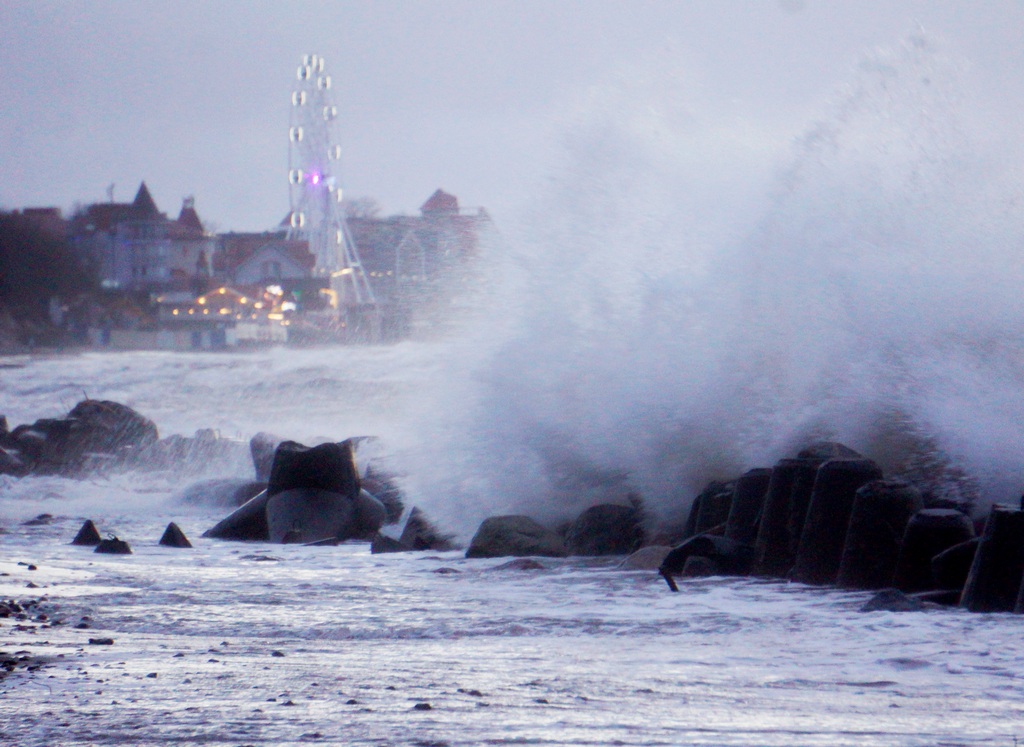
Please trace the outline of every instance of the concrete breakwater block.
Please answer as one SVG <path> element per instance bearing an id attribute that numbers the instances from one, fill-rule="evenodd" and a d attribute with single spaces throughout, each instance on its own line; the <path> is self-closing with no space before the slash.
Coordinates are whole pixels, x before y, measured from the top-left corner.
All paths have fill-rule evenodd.
<path id="1" fill-rule="evenodd" d="M 801 491 L 808 497 L 820 462 L 810 459 L 781 459 L 772 469 L 765 497 L 755 545 L 755 572 L 761 575 L 780 578 L 788 574 L 794 563 L 796 542 L 791 536 L 791 515 L 794 511 L 793 495 L 795 491 Z M 802 530 L 803 519 L 802 513 L 799 518 L 799 526 Z M 802 500 L 802 504 L 806 507 L 806 500 Z"/>
<path id="2" fill-rule="evenodd" d="M 1009 506 L 997 505 L 990 511 L 961 599 L 961 606 L 973 612 L 1013 612 L 1017 606 L 1024 567 L 1024 511 Z"/>
<path id="3" fill-rule="evenodd" d="M 269 497 L 268 491 L 264 490 L 245 503 L 204 533 L 202 536 L 217 539 L 243 541 L 266 541 L 269 536 L 266 511 L 266 507 Z"/>
<path id="4" fill-rule="evenodd" d="M 942 552 L 974 537 L 974 529 L 970 518 L 956 509 L 933 508 L 919 511 L 912 516 L 906 527 L 892 584 L 903 591 L 910 593 L 938 588 L 932 572 L 932 560 Z"/>
<path id="5" fill-rule="evenodd" d="M 882 478 L 882 471 L 874 461 L 866 459 L 832 459 L 823 463 L 817 472 L 792 574 L 793 581 L 821 585 L 833 583 L 837 577 L 856 491 L 866 483 Z"/>
<path id="6" fill-rule="evenodd" d="M 756 468 L 748 471 L 738 479 L 732 497 L 730 510 L 726 523 L 724 536 L 743 544 L 753 545 L 757 537 L 759 521 L 773 470 L 765 468 Z"/>
<path id="7" fill-rule="evenodd" d="M 310 543 L 328 539 L 335 539 L 354 523 L 356 504 L 346 496 L 332 491 L 303 488 L 280 491 L 269 498 L 266 505 L 266 515 L 269 541 L 277 543 Z"/>
<path id="8" fill-rule="evenodd" d="M 277 446 L 269 478 L 267 491 L 271 495 L 288 490 L 300 488 L 338 493 L 354 499 L 359 495 L 360 483 L 351 442 L 327 443 L 309 447 L 293 441 L 285 441 Z"/>
<path id="9" fill-rule="evenodd" d="M 371 538 L 385 521 L 387 512 L 382 503 L 360 487 L 360 478 L 355 464 L 352 441 L 307 447 L 294 441 L 285 441 L 277 445 L 266 491 L 259 493 L 202 535 L 219 539 L 306 543 L 357 538 Z"/>
<path id="10" fill-rule="evenodd" d="M 701 535 L 691 538 L 674 548 L 667 554 L 658 570 L 673 591 L 679 591 L 672 578 L 678 575 L 744 575 L 750 572 L 753 561 L 753 547 L 722 536 L 712 535 Z"/>
<path id="11" fill-rule="evenodd" d="M 729 516 L 735 483 L 710 482 L 705 488 L 695 499 L 691 507 L 686 528 L 684 539 L 703 534 L 724 525 Z"/>
<path id="12" fill-rule="evenodd" d="M 958 598 L 955 603 L 959 603 L 959 594 L 965 586 L 981 538 L 976 537 L 953 546 L 941 552 L 932 558 L 932 575 L 936 588 L 942 590 L 956 590 Z"/>
<path id="13" fill-rule="evenodd" d="M 906 526 L 913 515 L 923 507 L 922 497 L 917 489 L 902 481 L 877 480 L 865 484 L 856 491 L 836 583 L 841 587 L 861 589 L 882 589 L 890 586 L 894 575 Z"/>
<path id="14" fill-rule="evenodd" d="M 92 520 L 86 520 L 71 543 L 72 545 L 81 546 L 97 546 L 102 540 L 97 528 Z"/>
<path id="15" fill-rule="evenodd" d="M 284 441 L 279 436 L 265 432 L 259 432 L 250 439 L 249 447 L 257 481 L 265 482 L 269 480 L 277 448 Z"/>
<path id="16" fill-rule="evenodd" d="M 170 522 L 167 526 L 164 533 L 159 541 L 159 545 L 168 547 L 181 548 L 192 548 L 192 545 L 183 532 L 176 523 Z"/>

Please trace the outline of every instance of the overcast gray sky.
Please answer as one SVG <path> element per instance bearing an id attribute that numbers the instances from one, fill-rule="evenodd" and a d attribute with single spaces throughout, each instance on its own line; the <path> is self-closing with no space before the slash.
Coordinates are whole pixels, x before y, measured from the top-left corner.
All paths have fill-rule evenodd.
<path id="1" fill-rule="evenodd" d="M 777 138 L 793 137 L 842 83 L 865 50 L 892 45 L 921 26 L 941 36 L 972 64 L 972 82 L 997 115 L 1010 119 L 1024 109 L 1024 2 L 1013 0 L 849 0 L 701 0 L 612 2 L 607 0 L 338 0 L 334 2 L 122 1 L 89 2 L 0 0 L 0 208 L 102 201 L 113 182 L 117 201 L 129 200 L 144 179 L 161 209 L 175 215 L 185 195 L 194 195 L 200 215 L 223 230 L 256 230 L 270 227 L 286 214 L 289 107 L 297 66 L 304 52 L 322 54 L 334 79 L 347 194 L 377 197 L 387 212 L 414 212 L 437 186 L 457 195 L 465 206 L 485 206 L 500 218 L 512 216 L 553 165 L 551 144 L 569 104 L 653 52 L 670 49 L 691 85 Z"/>

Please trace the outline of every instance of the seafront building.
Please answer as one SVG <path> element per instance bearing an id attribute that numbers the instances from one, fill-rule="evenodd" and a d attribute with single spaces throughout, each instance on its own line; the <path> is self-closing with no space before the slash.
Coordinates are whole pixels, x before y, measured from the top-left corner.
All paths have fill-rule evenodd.
<path id="1" fill-rule="evenodd" d="M 97 271 L 102 290 L 90 322 L 90 340 L 98 346 L 177 348 L 215 348 L 255 342 L 352 339 L 355 331 L 331 288 L 330 279 L 316 275 L 314 258 L 305 240 L 289 238 L 286 224 L 266 232 L 207 232 L 191 197 L 185 198 L 175 219 L 160 210 L 144 181 L 131 202 L 102 202 L 86 205 L 65 221 L 57 209 L 25 209 L 65 239 Z M 482 238 L 494 227 L 485 209 L 462 210 L 456 197 L 438 188 L 422 205 L 418 215 L 352 215 L 347 224 L 373 292 L 371 339 L 382 340 L 405 337 L 451 299 L 480 254 Z"/>

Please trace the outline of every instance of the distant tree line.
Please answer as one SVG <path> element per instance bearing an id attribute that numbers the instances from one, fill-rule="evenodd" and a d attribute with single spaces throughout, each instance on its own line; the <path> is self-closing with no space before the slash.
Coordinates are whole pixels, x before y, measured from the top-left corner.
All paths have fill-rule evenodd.
<path id="1" fill-rule="evenodd" d="M 15 317 L 45 320 L 50 299 L 55 296 L 65 300 L 96 291 L 98 287 L 97 273 L 64 237 L 55 235 L 30 217 L 16 212 L 0 211 L 0 306 Z"/>

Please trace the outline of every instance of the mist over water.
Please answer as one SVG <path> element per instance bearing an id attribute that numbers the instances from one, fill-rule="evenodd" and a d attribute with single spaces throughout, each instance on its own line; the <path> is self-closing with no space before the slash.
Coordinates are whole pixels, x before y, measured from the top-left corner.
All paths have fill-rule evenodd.
<path id="1" fill-rule="evenodd" d="M 470 532 L 486 514 L 521 512 L 556 522 L 599 500 L 640 493 L 655 520 L 677 520 L 708 479 L 726 479 L 791 454 L 809 439 L 837 439 L 880 461 L 889 475 L 911 477 L 935 496 L 984 503 L 1015 500 L 1024 486 L 1024 378 L 1021 180 L 1018 142 L 1008 140 L 976 113 L 964 64 L 935 40 L 920 33 L 889 49 L 868 54 L 814 120 L 784 143 L 752 119 L 704 101 L 698 87 L 663 59 L 647 61 L 605 88 L 593 90 L 566 124 L 562 164 L 520 226 L 506 231 L 486 293 L 487 308 L 451 352 L 441 373 L 442 389 L 418 414 L 424 442 L 408 455 L 413 493 L 442 520 Z"/>

